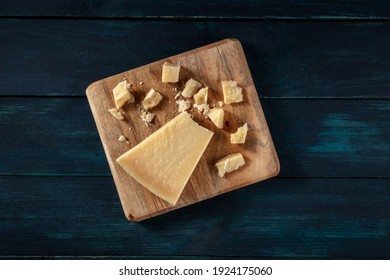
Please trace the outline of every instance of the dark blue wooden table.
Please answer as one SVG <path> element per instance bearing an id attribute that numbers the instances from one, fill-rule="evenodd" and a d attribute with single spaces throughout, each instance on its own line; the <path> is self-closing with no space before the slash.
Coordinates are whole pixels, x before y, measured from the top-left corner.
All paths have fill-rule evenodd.
<path id="1" fill-rule="evenodd" d="M 253 258 L 390 259 L 390 4 L 386 1 L 226 1 L 219 0 L 197 1 L 32 1 L 0 1 L 0 258 Z M 117 194 L 85 95 L 85 89 L 93 81 L 225 38 L 237 38 L 242 42 L 281 162 L 281 172 L 278 177 L 139 223 L 128 222 L 124 217 Z"/>

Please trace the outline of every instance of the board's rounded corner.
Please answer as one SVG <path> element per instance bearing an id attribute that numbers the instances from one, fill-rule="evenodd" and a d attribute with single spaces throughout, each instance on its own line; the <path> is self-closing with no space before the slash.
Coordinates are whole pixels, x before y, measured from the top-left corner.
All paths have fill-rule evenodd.
<path id="1" fill-rule="evenodd" d="M 87 96 L 93 92 L 96 87 L 100 86 L 100 81 L 96 81 L 92 83 L 86 88 L 86 90 L 85 91 Z"/>
<path id="2" fill-rule="evenodd" d="M 239 39 L 235 38 L 228 38 L 223 41 L 227 42 L 232 43 L 236 45 L 240 48 L 243 49 L 242 43 L 241 43 Z"/>

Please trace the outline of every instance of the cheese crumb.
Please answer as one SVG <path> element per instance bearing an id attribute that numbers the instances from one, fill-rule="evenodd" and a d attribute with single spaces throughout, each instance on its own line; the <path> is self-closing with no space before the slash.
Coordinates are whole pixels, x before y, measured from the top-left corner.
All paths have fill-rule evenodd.
<path id="1" fill-rule="evenodd" d="M 151 109 L 155 107 L 159 104 L 163 97 L 162 96 L 159 92 L 155 91 L 152 87 L 148 93 L 145 98 L 142 102 L 142 104 L 145 110 L 147 110 Z"/>
<path id="2" fill-rule="evenodd" d="M 117 110 L 118 109 L 121 107 L 128 101 L 132 104 L 135 100 L 134 96 L 130 93 L 128 88 L 127 85 L 127 81 L 125 80 L 116 85 L 113 90 L 114 99 L 116 106 Z"/>
<path id="3" fill-rule="evenodd" d="M 123 120 L 124 118 L 123 114 L 121 112 L 114 108 L 110 108 L 112 109 L 108 109 L 108 113 L 109 111 L 113 117 L 114 116 L 117 120 Z"/>
<path id="4" fill-rule="evenodd" d="M 194 107 L 197 108 L 198 111 L 204 115 L 207 116 L 208 113 L 210 109 L 208 104 L 203 104 L 197 105 L 199 104 L 194 104 Z"/>
<path id="5" fill-rule="evenodd" d="M 221 81 L 224 98 L 224 103 L 226 104 L 237 103 L 242 101 L 243 100 L 242 89 L 241 87 L 237 86 L 237 83 L 238 82 L 229 80 L 229 81 Z"/>
<path id="6" fill-rule="evenodd" d="M 201 89 L 193 96 L 195 104 L 199 105 L 203 104 L 207 104 L 208 98 L 208 87 L 206 87 Z"/>
<path id="7" fill-rule="evenodd" d="M 142 121 L 144 121 L 146 123 L 151 123 L 155 116 L 156 115 L 145 111 L 142 111 L 141 116 Z"/>
<path id="8" fill-rule="evenodd" d="M 236 170 L 245 164 L 245 161 L 241 153 L 235 153 L 227 156 L 219 160 L 215 165 L 217 167 L 218 171 L 218 176 L 223 177 L 225 173 L 227 173 Z"/>
<path id="9" fill-rule="evenodd" d="M 183 100 L 179 100 L 175 102 L 178 104 L 178 112 L 180 112 L 180 113 L 185 111 L 191 107 L 191 105 L 190 101 Z"/>
<path id="10" fill-rule="evenodd" d="M 224 104 L 224 102 L 222 101 L 218 101 L 219 108 L 220 106 L 221 108 Z"/>
<path id="11" fill-rule="evenodd" d="M 213 123 L 220 129 L 222 129 L 224 126 L 224 110 L 221 108 L 213 108 L 208 112 L 208 116 Z"/>
<path id="12" fill-rule="evenodd" d="M 126 136 L 120 135 L 120 138 L 119 136 L 118 141 L 122 142 L 126 142 L 128 140 L 124 137 Z"/>
<path id="13" fill-rule="evenodd" d="M 196 92 L 198 90 L 202 87 L 202 84 L 195 80 L 191 78 L 191 79 L 187 81 L 184 88 L 182 92 L 182 96 L 189 98 L 193 96 Z"/>
<path id="14" fill-rule="evenodd" d="M 180 65 L 176 65 L 168 63 L 169 62 L 164 62 L 163 66 L 162 75 L 162 82 L 165 83 L 175 83 L 179 81 Z"/>
<path id="15" fill-rule="evenodd" d="M 144 86 L 144 82 L 140 81 L 142 82 L 138 83 L 142 86 L 143 84 Z"/>
<path id="16" fill-rule="evenodd" d="M 234 133 L 230 135 L 230 140 L 232 144 L 241 144 L 245 143 L 246 138 L 248 129 L 247 123 L 246 122 L 243 126 L 239 127 L 237 131 Z"/>

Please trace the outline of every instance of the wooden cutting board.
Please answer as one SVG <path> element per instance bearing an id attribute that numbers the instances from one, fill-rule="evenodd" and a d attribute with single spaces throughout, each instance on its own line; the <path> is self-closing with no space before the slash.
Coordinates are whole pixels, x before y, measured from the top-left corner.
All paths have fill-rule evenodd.
<path id="1" fill-rule="evenodd" d="M 139 221 L 213 197 L 218 195 L 278 175 L 280 168 L 278 158 L 270 134 L 241 44 L 237 39 L 227 39 L 197 49 L 161 60 L 93 83 L 86 90 L 88 99 L 108 161 L 126 217 L 132 221 Z M 118 157 L 139 143 L 178 114 L 175 94 L 183 89 L 184 85 L 189 78 L 193 78 L 209 88 L 209 104 L 212 105 L 223 100 L 221 80 L 235 80 L 243 89 L 244 101 L 240 103 L 222 105 L 225 112 L 225 122 L 224 129 L 220 130 L 208 119 L 203 116 L 195 109 L 189 111 L 199 124 L 213 131 L 214 135 L 200 160 L 175 207 L 156 196 L 143 187 L 125 172 L 115 161 Z M 125 121 L 116 120 L 107 110 L 115 107 L 112 90 L 123 78 L 132 84 L 131 91 L 136 99 L 135 103 L 124 105 Z M 139 104 L 152 87 L 163 95 L 163 101 L 151 112 L 157 115 L 149 127 L 141 120 L 140 113 L 135 104 Z M 226 155 L 237 152 L 243 153 L 246 164 L 238 170 L 227 174 L 222 178 L 218 176 L 214 163 Z M 162 66 L 165 61 L 181 65 L 180 78 L 179 82 L 174 84 L 165 84 L 161 82 Z M 245 144 L 230 144 L 230 134 L 247 121 L 249 130 Z M 123 135 L 130 141 L 127 143 L 118 141 L 119 135 Z"/>

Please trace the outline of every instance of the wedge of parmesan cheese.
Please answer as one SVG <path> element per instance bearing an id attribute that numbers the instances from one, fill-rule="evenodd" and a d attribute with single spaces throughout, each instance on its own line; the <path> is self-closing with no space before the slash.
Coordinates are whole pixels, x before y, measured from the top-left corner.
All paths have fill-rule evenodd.
<path id="1" fill-rule="evenodd" d="M 168 202 L 175 205 L 207 146 L 213 134 L 210 130 L 198 125 L 190 116 L 187 112 L 183 112 L 175 117 L 136 146 L 122 155 L 116 160 L 119 165 L 139 183 L 154 194 Z"/>

